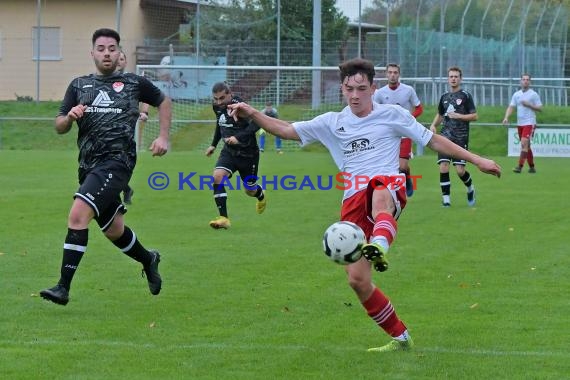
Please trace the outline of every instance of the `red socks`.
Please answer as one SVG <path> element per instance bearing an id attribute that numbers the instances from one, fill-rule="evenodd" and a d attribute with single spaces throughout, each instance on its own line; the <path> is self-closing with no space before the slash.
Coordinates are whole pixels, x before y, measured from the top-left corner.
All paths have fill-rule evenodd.
<path id="1" fill-rule="evenodd" d="M 534 167 L 534 159 L 532 149 L 531 151 L 530 147 L 527 153 L 527 159 L 529 166 L 530 167 Z"/>
<path id="2" fill-rule="evenodd" d="M 383 213 L 376 216 L 371 239 L 372 242 L 377 242 L 383 246 L 387 250 L 392 243 L 396 235 L 397 231 L 397 223 L 393 216 L 387 213 Z"/>
<path id="3" fill-rule="evenodd" d="M 390 336 L 395 337 L 399 336 L 404 333 L 406 327 L 398 317 L 392 305 L 387 297 L 377 288 L 375 288 L 372 294 L 363 304 L 369 316 L 374 320 L 376 324 L 389 334 Z"/>
<path id="4" fill-rule="evenodd" d="M 520 152 L 519 163 L 519 167 L 523 168 L 526 158 L 527 160 L 528 152 L 522 151 Z"/>

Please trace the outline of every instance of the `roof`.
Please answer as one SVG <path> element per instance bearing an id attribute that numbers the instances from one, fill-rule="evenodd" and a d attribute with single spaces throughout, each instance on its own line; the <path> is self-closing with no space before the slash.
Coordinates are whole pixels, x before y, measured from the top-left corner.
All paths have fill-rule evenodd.
<path id="1" fill-rule="evenodd" d="M 361 23 L 353 21 L 349 21 L 351 22 L 348 22 L 349 29 L 357 29 L 360 27 L 362 31 L 385 31 L 387 26 L 383 25 L 369 23 L 365 23 L 361 22 Z"/>

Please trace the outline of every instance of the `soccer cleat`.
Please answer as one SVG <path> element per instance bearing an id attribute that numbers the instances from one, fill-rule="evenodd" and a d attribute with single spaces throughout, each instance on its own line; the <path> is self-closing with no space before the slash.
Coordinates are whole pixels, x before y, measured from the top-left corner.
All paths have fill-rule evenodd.
<path id="1" fill-rule="evenodd" d="M 469 207 L 471 207 L 475 206 L 476 201 L 475 196 L 475 189 L 471 190 L 473 191 L 467 192 L 467 202 Z"/>
<path id="2" fill-rule="evenodd" d="M 256 205 L 256 210 L 257 214 L 261 214 L 265 211 L 266 205 L 266 196 L 265 194 L 263 200 L 257 200 Z"/>
<path id="3" fill-rule="evenodd" d="M 516 173 L 521 173 L 522 167 L 518 166 L 514 168 L 513 167 L 513 172 Z"/>
<path id="4" fill-rule="evenodd" d="M 130 187 L 128 190 L 124 192 L 124 203 L 128 205 L 130 205 L 132 202 L 132 200 L 131 200 L 134 193 L 134 189 L 133 191 Z"/>
<path id="5" fill-rule="evenodd" d="M 40 291 L 40 296 L 45 299 L 60 305 L 66 305 L 69 301 L 69 295 L 68 290 L 63 286 L 59 284 L 51 288 Z"/>
<path id="6" fill-rule="evenodd" d="M 408 177 L 406 177 L 406 193 L 407 197 L 411 197 L 413 195 L 414 191 L 412 179 Z"/>
<path id="7" fill-rule="evenodd" d="M 532 167 L 530 167 L 528 171 L 528 173 L 536 173 L 536 170 L 534 166 Z"/>
<path id="8" fill-rule="evenodd" d="M 382 352 L 405 351 L 409 351 L 413 349 L 414 345 L 413 341 L 410 336 L 407 340 L 401 341 L 395 339 L 390 342 L 384 346 L 371 348 L 366 351 L 370 352 Z"/>
<path id="9" fill-rule="evenodd" d="M 150 292 L 154 295 L 158 295 L 161 290 L 162 280 L 160 275 L 158 271 L 158 265 L 160 262 L 160 253 L 156 250 L 149 250 L 149 252 L 152 257 L 151 263 L 148 265 L 143 267 L 142 274 L 143 278 L 146 275 Z"/>
<path id="10" fill-rule="evenodd" d="M 231 227 L 231 225 L 230 221 L 227 217 L 221 216 L 209 222 L 210 227 L 214 228 L 215 229 L 227 229 Z"/>
<path id="11" fill-rule="evenodd" d="M 375 243 L 371 243 L 363 245 L 362 250 L 362 254 L 368 261 L 372 263 L 376 271 L 381 272 L 385 272 L 388 268 L 388 262 L 385 257 L 385 253 L 383 248 L 379 245 Z"/>
<path id="12" fill-rule="evenodd" d="M 442 207 L 447 208 L 451 207 L 451 204 L 448 202 L 442 202 Z"/>

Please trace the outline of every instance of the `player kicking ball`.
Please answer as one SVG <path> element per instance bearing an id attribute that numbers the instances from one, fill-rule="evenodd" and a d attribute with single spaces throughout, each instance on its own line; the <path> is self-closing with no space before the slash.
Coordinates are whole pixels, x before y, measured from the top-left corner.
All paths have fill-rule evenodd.
<path id="1" fill-rule="evenodd" d="M 413 348 L 413 341 L 407 327 L 397 314 L 389 299 L 372 281 L 372 266 L 378 271 L 388 270 L 387 254 L 396 236 L 397 230 L 397 220 L 406 205 L 405 186 L 392 186 L 382 181 L 399 175 L 399 153 L 401 137 L 409 137 L 418 144 L 473 163 L 484 173 L 500 176 L 502 170 L 495 162 L 467 151 L 444 137 L 434 134 L 417 122 L 410 112 L 396 105 L 381 105 L 373 102 L 375 68 L 371 61 L 360 59 L 352 59 L 340 65 L 340 79 L 342 92 L 348 106 L 339 112 L 329 112 L 316 117 L 312 120 L 292 123 L 269 117 L 244 102 L 227 105 L 233 117 L 249 118 L 270 133 L 285 139 L 299 141 L 303 146 L 317 141 L 326 146 L 340 170 L 351 174 L 353 178 L 370 178 L 368 186 L 345 186 L 340 219 L 358 225 L 364 232 L 368 242 L 363 248 L 364 258 L 346 267 L 348 283 L 355 293 L 366 312 L 376 325 L 393 338 L 388 344 L 379 347 L 369 348 L 370 352 L 381 352 L 407 350 Z"/>

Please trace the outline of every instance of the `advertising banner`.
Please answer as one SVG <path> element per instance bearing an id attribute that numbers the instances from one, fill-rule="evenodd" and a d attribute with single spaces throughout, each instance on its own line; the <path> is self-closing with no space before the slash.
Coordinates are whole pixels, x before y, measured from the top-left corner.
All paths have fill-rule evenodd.
<path id="1" fill-rule="evenodd" d="M 539 128 L 539 127 L 535 129 L 534 134 L 531 140 L 531 146 L 534 156 L 541 157 L 570 157 L 570 129 Z M 517 131 L 517 128 L 508 128 L 508 156 L 518 157 L 520 154 L 520 142 Z"/>

